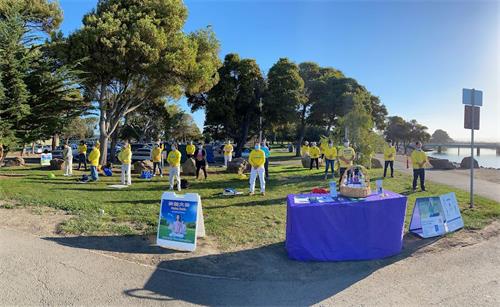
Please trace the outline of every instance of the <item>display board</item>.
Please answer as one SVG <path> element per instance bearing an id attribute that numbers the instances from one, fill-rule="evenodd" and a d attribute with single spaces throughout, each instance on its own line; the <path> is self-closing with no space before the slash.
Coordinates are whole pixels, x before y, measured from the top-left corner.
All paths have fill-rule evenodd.
<path id="1" fill-rule="evenodd" d="M 456 198 L 454 193 L 450 193 L 432 197 L 421 197 L 416 199 L 410 224 L 410 232 L 414 233 L 424 238 L 427 238 L 442 235 L 446 233 L 454 231 L 463 227 L 463 222 Z"/>
<path id="2" fill-rule="evenodd" d="M 201 237 L 205 236 L 204 222 L 200 195 L 196 193 L 178 194 L 171 192 L 165 192 L 162 196 L 160 207 L 158 228 L 157 233 L 157 245 L 168 248 L 185 251 L 194 251 L 196 248 L 197 237 Z"/>
<path id="3" fill-rule="evenodd" d="M 50 166 L 50 162 L 52 159 L 52 153 L 42 153 L 41 156 L 40 160 L 41 166 Z"/>

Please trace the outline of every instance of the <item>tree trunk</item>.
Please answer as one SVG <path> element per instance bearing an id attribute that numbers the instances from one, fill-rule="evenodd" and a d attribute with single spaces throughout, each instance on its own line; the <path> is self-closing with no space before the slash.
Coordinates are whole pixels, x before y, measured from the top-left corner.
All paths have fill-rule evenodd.
<path id="1" fill-rule="evenodd" d="M 237 141 L 237 145 L 235 155 L 235 157 L 240 157 L 248 137 L 248 135 L 250 124 L 250 119 L 247 114 L 245 117 L 245 122 L 244 120 L 243 126 L 240 137 Z"/>
<path id="2" fill-rule="evenodd" d="M 106 122 L 106 118 L 101 107 L 101 112 L 99 122 L 100 138 L 99 136 L 100 148 L 100 165 L 105 165 L 107 161 L 107 151 L 108 133 L 107 129 L 106 129 L 109 124 Z"/>
<path id="3" fill-rule="evenodd" d="M 54 149 L 56 148 L 58 143 L 59 143 L 59 136 L 58 134 L 54 134 L 52 137 L 52 141 L 51 146 L 52 150 L 56 150 Z"/>
<path id="4" fill-rule="evenodd" d="M 112 135 L 111 137 L 110 154 L 110 162 L 115 163 L 116 161 L 116 147 L 118 140 L 119 132 L 118 134 L 119 129 L 116 129 Z"/>
<path id="5" fill-rule="evenodd" d="M 300 157 L 301 154 L 300 153 L 301 147 L 305 136 L 306 124 L 305 118 L 306 112 L 306 105 L 304 105 L 301 114 L 301 123 L 299 129 L 299 134 L 296 147 L 296 157 Z"/>

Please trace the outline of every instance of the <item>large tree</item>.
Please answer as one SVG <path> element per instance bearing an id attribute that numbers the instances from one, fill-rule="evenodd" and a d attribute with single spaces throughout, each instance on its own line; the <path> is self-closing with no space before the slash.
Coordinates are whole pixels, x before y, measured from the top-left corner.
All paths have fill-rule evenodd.
<path id="1" fill-rule="evenodd" d="M 192 94 L 207 91 L 218 81 L 216 71 L 220 64 L 218 56 L 219 44 L 212 30 L 208 28 L 187 34 L 182 31 L 187 18 L 187 9 L 181 0 L 100 0 L 94 10 L 84 16 L 82 28 L 71 35 L 68 41 L 68 49 L 71 59 L 77 59 L 82 61 L 81 69 L 85 74 L 84 90 L 88 98 L 95 102 L 100 112 L 99 126 L 101 149 L 101 165 L 106 161 L 108 140 L 123 120 L 126 115 L 161 97 L 180 98 L 183 93 Z"/>
<path id="2" fill-rule="evenodd" d="M 259 104 L 265 90 L 265 82 L 259 67 L 254 59 L 242 59 L 236 54 L 227 54 L 225 58 L 223 65 L 218 71 L 220 80 L 210 91 L 196 95 L 189 96 L 188 102 L 191 106 L 193 111 L 204 108 L 206 112 L 205 131 L 210 130 L 216 135 L 234 139 L 237 145 L 236 151 L 236 155 L 240 156 L 245 143 L 249 140 L 249 136 L 258 129 L 258 118 L 260 113 Z"/>
<path id="3" fill-rule="evenodd" d="M 436 143 L 452 143 L 453 141 L 453 139 L 449 136 L 447 132 L 441 129 L 437 129 L 432 135 L 430 141 Z"/>

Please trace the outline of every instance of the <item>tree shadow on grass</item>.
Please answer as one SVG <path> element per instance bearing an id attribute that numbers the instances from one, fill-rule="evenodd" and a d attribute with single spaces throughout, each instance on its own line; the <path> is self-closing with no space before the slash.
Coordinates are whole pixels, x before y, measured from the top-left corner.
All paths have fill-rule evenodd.
<path id="1" fill-rule="evenodd" d="M 398 255 L 380 260 L 333 262 L 299 262 L 288 259 L 283 244 L 278 243 L 256 248 L 220 254 L 176 260 L 168 260 L 161 262 L 142 289 L 128 289 L 123 292 L 127 295 L 154 300 L 164 300 L 175 299 L 203 305 L 228 305 L 232 306 L 253 305 L 275 306 L 280 305 L 310 305 L 318 303 L 338 293 L 369 276 L 378 270 L 408 257 L 420 249 L 437 241 L 439 239 L 416 240 L 410 235 L 405 235 L 403 252 Z M 174 271 L 184 272 L 175 275 Z"/>
<path id="2" fill-rule="evenodd" d="M 218 205 L 204 206 L 204 210 L 209 211 L 214 209 L 218 209 L 230 207 L 242 207 L 259 206 L 263 206 L 278 205 L 286 203 L 286 198 L 266 199 L 258 200 L 259 195 L 255 195 L 253 199 L 249 201 L 224 205 Z"/>

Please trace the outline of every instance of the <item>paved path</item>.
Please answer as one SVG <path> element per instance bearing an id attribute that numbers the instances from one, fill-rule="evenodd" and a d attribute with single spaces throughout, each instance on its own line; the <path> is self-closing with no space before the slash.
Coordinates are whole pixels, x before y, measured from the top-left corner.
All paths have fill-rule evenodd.
<path id="1" fill-rule="evenodd" d="M 467 191 L 470 189 L 470 175 L 457 172 L 450 170 L 433 170 L 431 169 L 426 171 L 425 175 L 427 180 L 438 183 L 447 185 Z M 474 183 L 474 193 L 481 196 L 500 202 L 500 184 L 475 178 Z M 406 168 L 406 162 L 395 161 L 394 165 L 395 169 L 403 173 L 411 175 L 413 174 L 412 168 Z M 381 155 L 377 155 L 377 158 L 383 163 L 383 159 Z"/>
<path id="2" fill-rule="evenodd" d="M 378 261 L 367 262 L 353 262 L 350 269 L 341 274 L 315 280 L 305 280 L 299 276 L 290 280 L 233 280 L 184 275 L 122 260 L 93 251 L 65 246 L 21 232 L 0 227 L 0 305 L 178 305 L 191 304 L 214 305 L 345 305 L 396 306 L 425 305 L 500 306 L 500 235 L 480 243 L 464 247 L 457 247 L 437 253 L 424 253 L 377 267 Z"/>

